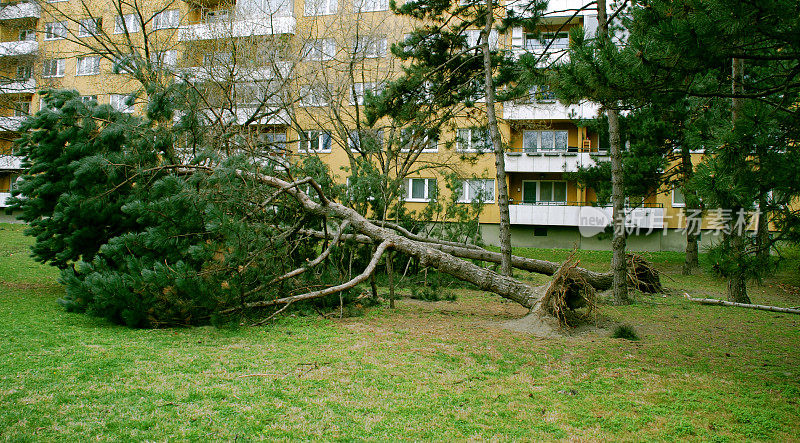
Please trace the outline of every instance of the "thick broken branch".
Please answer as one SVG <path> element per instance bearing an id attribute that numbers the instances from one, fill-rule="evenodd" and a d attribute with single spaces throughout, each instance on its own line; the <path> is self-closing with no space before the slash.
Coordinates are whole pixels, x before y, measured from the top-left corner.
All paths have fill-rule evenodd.
<path id="1" fill-rule="evenodd" d="M 800 309 L 788 308 L 772 306 L 751 304 L 732 302 L 723 300 L 706 298 L 694 298 L 685 293 L 684 294 L 685 298 L 690 301 L 708 305 L 719 305 L 737 307 L 785 313 L 800 314 Z"/>

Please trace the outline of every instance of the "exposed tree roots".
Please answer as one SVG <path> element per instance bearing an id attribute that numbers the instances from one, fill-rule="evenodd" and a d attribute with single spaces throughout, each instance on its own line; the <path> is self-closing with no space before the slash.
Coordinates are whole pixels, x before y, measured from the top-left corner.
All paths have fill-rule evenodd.
<path id="1" fill-rule="evenodd" d="M 543 296 L 535 310 L 541 315 L 553 316 L 561 327 L 573 326 L 576 322 L 591 316 L 595 307 L 596 292 L 593 286 L 576 270 L 578 263 L 574 250 L 553 276 L 552 280 L 547 286 Z M 586 308 L 583 314 L 577 314 L 577 308 Z"/>
<path id="2" fill-rule="evenodd" d="M 663 291 L 658 270 L 649 262 L 639 255 L 635 254 L 627 254 L 627 277 L 629 285 L 634 288 L 646 293 L 659 293 Z"/>

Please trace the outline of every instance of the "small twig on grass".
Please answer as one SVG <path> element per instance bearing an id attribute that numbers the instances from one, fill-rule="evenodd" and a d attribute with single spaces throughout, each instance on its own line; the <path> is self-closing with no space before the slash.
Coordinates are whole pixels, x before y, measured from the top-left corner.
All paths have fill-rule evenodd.
<path id="1" fill-rule="evenodd" d="M 291 301 L 281 308 L 265 319 L 258 322 L 252 324 L 251 326 L 260 326 L 271 320 L 291 306 L 293 302 Z"/>

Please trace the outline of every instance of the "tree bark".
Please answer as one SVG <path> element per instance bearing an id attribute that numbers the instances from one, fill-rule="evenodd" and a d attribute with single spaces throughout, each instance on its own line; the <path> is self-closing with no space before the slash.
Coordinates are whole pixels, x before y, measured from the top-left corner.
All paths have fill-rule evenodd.
<path id="1" fill-rule="evenodd" d="M 617 103 L 611 103 L 606 106 L 609 129 L 612 190 L 612 224 L 613 228 L 612 251 L 613 298 L 616 305 L 630 304 L 630 300 L 628 292 L 627 276 L 624 200 L 622 158 L 619 119 L 619 114 L 616 108 Z M 608 27 L 608 19 L 606 9 L 606 0 L 597 0 L 597 6 L 599 29 L 599 38 L 606 44 L 610 44 L 610 37 Z"/>
<path id="2" fill-rule="evenodd" d="M 495 103 L 495 94 L 489 42 L 493 23 L 493 1 L 487 1 L 486 21 L 482 36 L 483 40 L 481 46 L 484 64 L 486 105 L 489 130 L 495 158 L 497 188 L 498 186 L 498 203 L 500 215 L 499 238 L 502 257 L 501 264 L 501 275 L 512 276 L 511 253 L 512 255 L 510 228 L 510 216 L 508 190 L 505 168 L 504 153 L 496 116 Z"/>
<path id="3" fill-rule="evenodd" d="M 740 272 L 733 275 L 728 275 L 727 290 L 727 297 L 729 301 L 733 302 L 750 304 L 750 300 L 747 294 L 746 277 Z M 740 232 L 735 226 L 734 217 L 731 217 L 727 231 L 725 235 L 728 239 L 732 248 L 737 256 L 745 254 L 744 232 Z M 732 61 L 732 91 L 734 95 L 743 92 L 743 60 L 734 58 Z M 731 112 L 732 126 L 735 128 L 742 112 L 743 103 L 741 98 L 734 97 L 732 100 Z M 736 207 L 731 209 L 733 214 L 737 214 L 741 208 Z"/>
<path id="4" fill-rule="evenodd" d="M 695 198 L 689 196 L 684 187 L 683 191 L 685 204 L 684 212 L 686 221 L 686 239 L 685 258 L 682 271 L 682 275 L 691 275 L 693 271 L 699 267 L 699 260 L 698 237 L 695 233 L 695 227 L 693 223 L 690 223 L 690 218 L 694 213 L 700 209 Z M 683 185 L 690 181 L 694 173 L 693 164 L 690 151 L 688 146 L 681 146 L 681 181 Z M 696 229 L 701 229 L 699 224 Z M 697 223 L 702 222 L 699 219 Z"/>
<path id="5" fill-rule="evenodd" d="M 388 280 L 389 287 L 389 291 L 390 309 L 395 309 L 395 291 L 394 278 L 392 256 L 392 251 L 388 251 L 386 255 L 386 269 Z"/>

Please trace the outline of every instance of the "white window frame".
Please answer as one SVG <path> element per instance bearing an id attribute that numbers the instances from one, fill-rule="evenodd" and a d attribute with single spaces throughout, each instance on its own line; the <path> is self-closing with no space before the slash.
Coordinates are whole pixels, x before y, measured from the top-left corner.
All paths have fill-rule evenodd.
<path id="1" fill-rule="evenodd" d="M 81 76 L 96 75 L 100 73 L 100 56 L 89 56 L 87 57 L 78 57 L 76 60 L 76 76 Z"/>
<path id="2" fill-rule="evenodd" d="M 118 34 L 131 33 L 135 33 L 140 31 L 140 22 L 136 14 L 126 14 L 124 15 L 115 17 L 114 34 Z"/>
<path id="3" fill-rule="evenodd" d="M 423 203 L 430 202 L 433 198 L 432 194 L 435 194 L 435 190 L 437 190 L 437 180 L 434 178 L 406 178 L 404 181 L 404 190 L 405 192 L 404 201 L 409 202 L 419 202 Z M 424 198 L 416 198 L 412 197 L 413 183 L 423 181 L 423 190 Z"/>
<path id="4" fill-rule="evenodd" d="M 371 91 L 374 95 L 378 95 L 381 93 L 385 86 L 384 84 L 375 82 L 367 82 L 363 83 L 353 83 L 353 89 L 351 89 L 350 100 L 350 105 L 364 105 L 364 100 L 366 91 Z M 353 90 L 355 90 L 355 98 L 353 95 Z"/>
<path id="5" fill-rule="evenodd" d="M 44 40 L 49 41 L 65 39 L 67 36 L 67 28 L 68 24 L 67 21 L 55 21 L 45 23 L 45 29 Z"/>
<path id="6" fill-rule="evenodd" d="M 487 128 L 461 128 L 456 131 L 457 152 L 492 152 L 491 140 L 489 132 Z M 476 131 L 482 131 L 485 137 L 477 138 L 476 136 Z M 482 138 L 484 147 L 480 149 L 476 147 L 477 144 Z M 466 131 L 466 137 L 462 134 Z"/>
<path id="7" fill-rule="evenodd" d="M 479 191 L 488 199 L 480 201 L 484 204 L 491 204 L 495 202 L 496 189 L 495 186 L 495 179 L 483 179 L 479 178 L 477 179 L 466 179 L 462 180 L 461 192 L 457 201 L 459 203 L 471 203 L 477 196 L 473 194 Z M 470 199 L 470 191 L 472 191 L 473 197 Z"/>
<path id="8" fill-rule="evenodd" d="M 26 116 L 30 115 L 31 108 L 31 104 L 30 100 L 19 100 L 14 103 L 13 115 L 18 117 L 22 116 Z"/>
<path id="9" fill-rule="evenodd" d="M 304 0 L 304 16 L 314 16 L 335 14 L 338 10 L 338 0 Z"/>
<path id="10" fill-rule="evenodd" d="M 368 12 L 387 11 L 389 8 L 389 0 L 354 0 L 353 7 L 355 12 L 359 13 L 364 12 Z"/>
<path id="11" fill-rule="evenodd" d="M 175 68 L 177 65 L 177 50 L 169 50 L 165 51 L 156 51 L 151 54 L 151 62 L 154 66 L 162 69 L 165 68 Z"/>
<path id="12" fill-rule="evenodd" d="M 85 18 L 80 20 L 78 30 L 78 38 L 95 36 L 99 35 L 99 31 L 102 25 L 102 20 L 99 18 Z"/>
<path id="13" fill-rule="evenodd" d="M 438 137 L 434 138 L 424 135 L 422 138 L 422 148 L 419 152 L 426 153 L 434 153 L 438 152 L 439 141 Z M 401 152 L 411 152 L 411 148 L 407 147 L 409 144 L 411 139 L 415 137 L 415 135 L 412 128 L 405 128 L 401 130 Z"/>
<path id="14" fill-rule="evenodd" d="M 90 103 L 91 101 L 98 102 L 98 98 L 97 95 L 81 95 L 80 97 L 82 102 L 86 104 Z"/>
<path id="15" fill-rule="evenodd" d="M 550 32 L 540 32 L 541 38 L 535 38 L 536 33 L 524 33 L 524 49 L 529 52 L 544 51 L 550 40 L 555 39 L 548 49 L 548 51 L 557 52 L 566 50 L 569 46 L 569 33 L 566 31 L 556 32 L 554 31 Z M 543 39 L 545 43 L 541 43 Z"/>
<path id="16" fill-rule="evenodd" d="M 538 152 L 563 152 L 565 153 L 569 151 L 569 130 L 553 129 L 548 130 L 523 130 L 522 151 L 525 152 L 531 153 Z M 546 147 L 542 145 L 542 137 L 543 133 L 552 133 L 552 145 Z M 556 148 L 559 137 L 557 136 L 560 134 L 566 134 L 565 145 L 563 149 Z M 526 143 L 526 139 L 530 141 L 530 137 L 535 137 L 535 149 L 529 149 Z"/>
<path id="17" fill-rule="evenodd" d="M 42 62 L 43 67 L 42 76 L 44 78 L 50 78 L 63 77 L 65 74 L 65 59 L 61 58 L 57 59 L 47 59 Z"/>
<path id="18" fill-rule="evenodd" d="M 258 133 L 258 140 L 259 146 L 262 146 L 263 152 L 266 154 L 276 154 L 282 155 L 287 152 L 288 137 L 285 131 L 268 131 Z"/>
<path id="19" fill-rule="evenodd" d="M 33 66 L 26 64 L 24 65 L 18 65 L 16 69 L 16 74 L 15 79 L 22 81 L 25 81 L 31 79 L 33 72 Z"/>
<path id="20" fill-rule="evenodd" d="M 310 61 L 323 61 L 332 60 L 335 56 L 337 51 L 336 42 L 333 38 L 324 38 L 322 39 L 315 39 L 307 40 L 303 49 L 304 59 Z"/>
<path id="21" fill-rule="evenodd" d="M 352 130 L 348 132 L 348 148 L 353 152 L 361 152 L 359 148 L 360 139 L 360 135 L 357 130 Z M 376 131 L 362 131 L 362 133 L 366 133 L 366 135 L 371 135 L 373 139 L 377 141 L 380 148 L 382 151 L 384 144 L 384 134 L 383 130 L 378 130 Z"/>
<path id="22" fill-rule="evenodd" d="M 18 35 L 18 41 L 35 41 L 36 39 L 36 31 L 33 29 L 20 29 Z"/>
<path id="23" fill-rule="evenodd" d="M 109 99 L 109 104 L 116 110 L 123 113 L 132 113 L 135 111 L 135 107 L 134 103 L 128 104 L 128 100 L 132 100 L 131 95 L 129 94 L 110 94 Z"/>
<path id="24" fill-rule="evenodd" d="M 671 204 L 673 208 L 682 208 L 686 207 L 685 199 L 685 195 L 683 194 L 681 190 L 676 187 L 675 186 L 672 190 L 671 195 Z M 681 195 L 683 199 L 683 203 L 677 202 L 676 201 L 676 192 Z"/>
<path id="25" fill-rule="evenodd" d="M 332 148 L 333 142 L 331 133 L 324 130 L 307 130 L 303 132 L 303 136 L 299 142 L 298 152 L 303 153 L 328 153 L 332 152 Z M 313 149 L 312 145 L 316 140 L 317 149 Z"/>
<path id="26" fill-rule="evenodd" d="M 328 105 L 328 95 L 325 87 L 316 85 L 307 85 L 301 87 L 300 92 L 301 96 L 300 105 L 306 107 L 319 107 Z"/>
<path id="27" fill-rule="evenodd" d="M 355 54 L 362 54 L 366 58 L 379 58 L 386 57 L 388 53 L 388 39 L 384 36 L 364 36 L 356 39 L 355 46 Z"/>
<path id="28" fill-rule="evenodd" d="M 477 46 L 478 41 L 480 37 L 481 30 L 465 30 L 462 34 L 466 36 L 466 42 L 467 48 L 473 48 Z M 499 42 L 499 35 L 498 30 L 492 29 L 489 34 L 489 42 L 490 50 L 497 50 Z"/>
<path id="29" fill-rule="evenodd" d="M 152 30 L 170 29 L 179 28 L 181 19 L 179 9 L 171 9 L 169 10 L 165 10 L 155 14 L 152 19 Z"/>
<path id="30" fill-rule="evenodd" d="M 521 199 L 523 203 L 529 204 L 554 203 L 567 203 L 568 199 L 568 189 L 567 182 L 562 180 L 522 180 Z M 535 187 L 536 189 L 534 201 L 525 201 L 525 183 L 536 183 Z M 551 187 L 551 200 L 542 200 L 541 192 L 541 183 L 550 183 L 554 186 Z M 563 184 L 564 188 L 564 200 L 555 200 L 555 184 Z"/>

